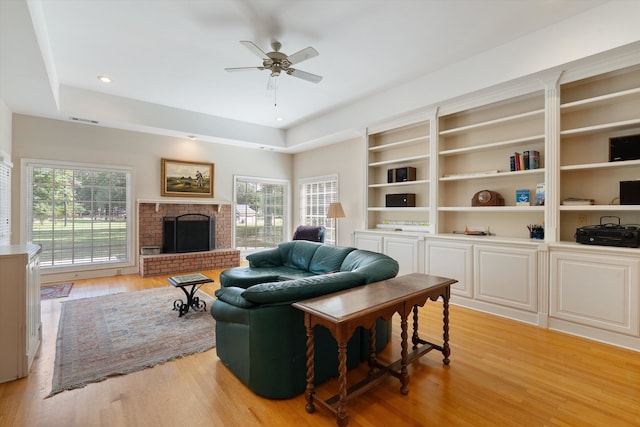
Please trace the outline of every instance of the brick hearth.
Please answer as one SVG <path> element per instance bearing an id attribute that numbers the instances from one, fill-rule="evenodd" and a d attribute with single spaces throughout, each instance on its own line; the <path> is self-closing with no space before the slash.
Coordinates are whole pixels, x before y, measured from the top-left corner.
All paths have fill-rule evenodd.
<path id="1" fill-rule="evenodd" d="M 233 223 L 232 206 L 228 204 L 158 203 L 154 202 L 147 203 L 143 202 L 138 203 L 139 227 L 139 248 L 151 246 L 162 246 L 162 235 L 163 217 L 174 217 L 186 214 L 203 214 L 215 217 L 216 247 L 213 251 L 170 254 L 148 255 L 139 255 L 139 274 L 144 277 L 158 275 L 166 275 L 214 269 L 226 268 L 238 266 L 240 262 L 240 251 L 232 248 L 232 231 Z"/>
<path id="2" fill-rule="evenodd" d="M 240 251 L 232 249 L 217 249 L 212 251 L 171 254 L 147 255 L 140 255 L 140 268 L 139 273 L 142 277 L 162 275 L 171 275 L 175 274 L 233 267 L 240 265 Z"/>

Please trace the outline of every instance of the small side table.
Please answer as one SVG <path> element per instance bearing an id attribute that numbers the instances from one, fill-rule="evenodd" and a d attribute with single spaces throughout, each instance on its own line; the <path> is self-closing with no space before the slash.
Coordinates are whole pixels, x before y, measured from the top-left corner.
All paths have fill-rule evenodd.
<path id="1" fill-rule="evenodd" d="M 196 311 L 206 311 L 206 303 L 194 295 L 203 284 L 213 282 L 214 280 L 200 273 L 186 275 L 169 277 L 167 280 L 173 286 L 182 289 L 186 296 L 187 300 L 185 303 L 182 299 L 175 300 L 174 303 L 173 310 L 179 311 L 179 317 L 181 317 L 188 312 L 190 308 Z"/>

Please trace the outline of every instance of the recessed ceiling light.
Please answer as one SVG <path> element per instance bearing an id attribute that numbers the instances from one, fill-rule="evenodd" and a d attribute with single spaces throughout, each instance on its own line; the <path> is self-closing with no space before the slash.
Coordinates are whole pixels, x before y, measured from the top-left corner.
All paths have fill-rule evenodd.
<path id="1" fill-rule="evenodd" d="M 285 120 L 284 119 L 283 117 L 276 117 L 276 118 L 275 120 L 280 122 L 281 121 Z"/>
<path id="2" fill-rule="evenodd" d="M 109 76 L 101 75 L 97 77 L 98 79 L 99 80 L 104 83 L 111 83 L 112 81 L 112 80 Z"/>

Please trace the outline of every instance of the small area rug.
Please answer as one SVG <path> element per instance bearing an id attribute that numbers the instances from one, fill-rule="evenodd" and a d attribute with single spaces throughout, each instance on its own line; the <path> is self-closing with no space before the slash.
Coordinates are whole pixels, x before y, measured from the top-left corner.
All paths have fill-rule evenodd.
<path id="1" fill-rule="evenodd" d="M 41 285 L 41 300 L 46 300 L 60 298 L 68 297 L 70 293 L 74 283 L 59 283 L 61 284 Z"/>
<path id="2" fill-rule="evenodd" d="M 186 299 L 184 293 L 179 289 L 169 286 L 76 300 L 64 301 L 62 305 L 56 347 L 56 353 L 51 392 L 48 397 L 63 391 L 83 387 L 90 383 L 104 380 L 111 376 L 122 375 L 137 371 L 187 355 L 205 351 L 215 347 L 215 321 L 208 312 L 214 299 L 200 290 L 195 294 L 208 305 L 206 311 L 195 312 L 191 310 L 180 318 L 172 303 L 177 299 Z"/>

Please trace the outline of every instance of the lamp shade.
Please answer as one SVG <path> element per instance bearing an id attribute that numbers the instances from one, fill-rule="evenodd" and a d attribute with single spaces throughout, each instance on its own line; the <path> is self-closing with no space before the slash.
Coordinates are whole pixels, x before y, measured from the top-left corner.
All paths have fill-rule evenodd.
<path id="1" fill-rule="evenodd" d="M 330 204 L 327 211 L 327 218 L 341 218 L 345 217 L 345 215 L 344 211 L 340 202 L 336 202 Z"/>

